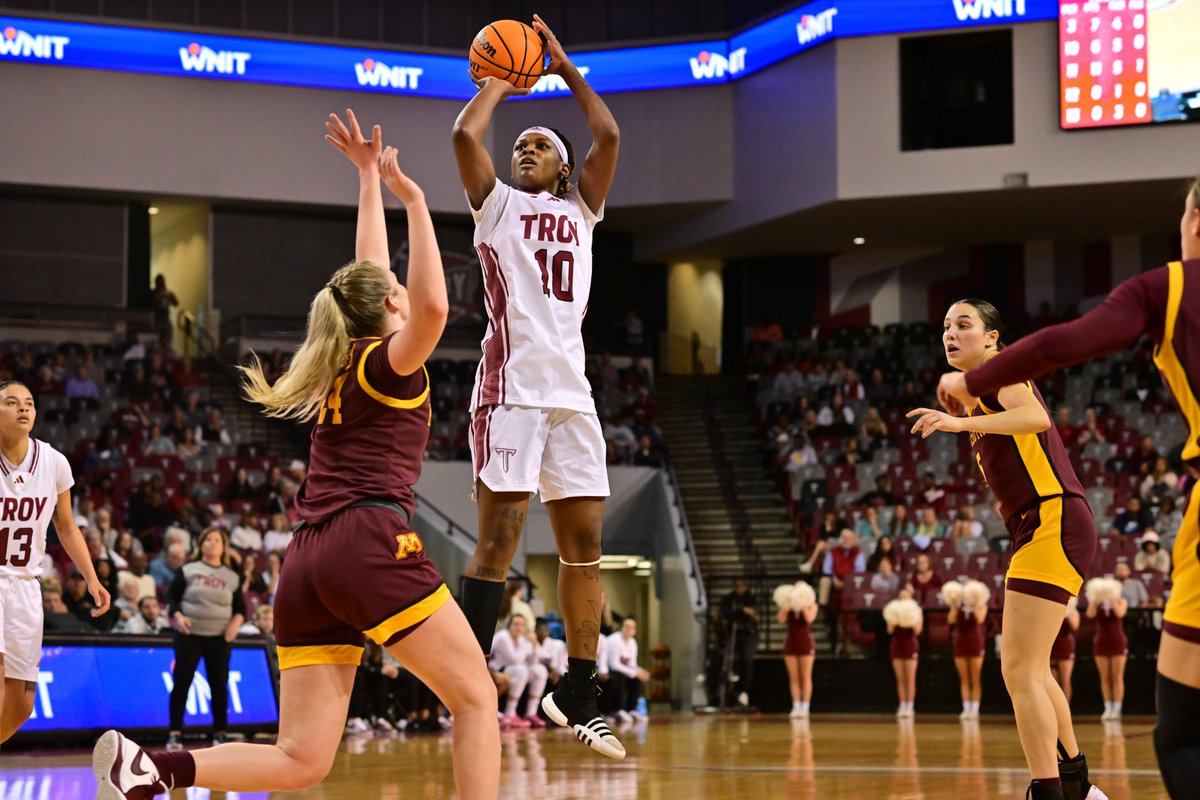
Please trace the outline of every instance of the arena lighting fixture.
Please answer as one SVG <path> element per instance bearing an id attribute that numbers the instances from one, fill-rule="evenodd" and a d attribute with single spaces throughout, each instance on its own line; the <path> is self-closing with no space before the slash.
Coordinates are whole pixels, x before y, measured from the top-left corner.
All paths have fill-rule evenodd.
<path id="1" fill-rule="evenodd" d="M 156 206 L 150 206 L 148 209 L 148 215 L 157 215 L 159 212 L 159 208 Z"/>
<path id="2" fill-rule="evenodd" d="M 865 244 L 866 239 L 860 236 L 853 239 L 853 244 L 860 246 Z"/>

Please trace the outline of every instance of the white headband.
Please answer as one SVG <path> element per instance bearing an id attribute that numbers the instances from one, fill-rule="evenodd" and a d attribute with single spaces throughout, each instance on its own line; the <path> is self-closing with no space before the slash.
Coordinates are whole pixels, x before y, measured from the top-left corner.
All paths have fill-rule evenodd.
<path id="1" fill-rule="evenodd" d="M 522 132 L 518 137 L 518 141 L 529 134 L 534 133 L 542 135 L 551 141 L 556 147 L 561 160 L 565 164 L 569 163 L 568 153 L 565 145 L 561 138 L 552 130 L 548 128 L 540 126 L 533 126 Z"/>

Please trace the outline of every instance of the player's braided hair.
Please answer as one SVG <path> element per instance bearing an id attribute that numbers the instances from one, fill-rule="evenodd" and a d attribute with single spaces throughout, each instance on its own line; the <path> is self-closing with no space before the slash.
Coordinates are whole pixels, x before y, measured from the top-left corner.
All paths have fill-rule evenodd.
<path id="1" fill-rule="evenodd" d="M 993 331 L 1002 332 L 1002 324 L 1001 315 L 994 305 L 985 300 L 970 298 L 964 298 L 956 301 L 950 305 L 965 304 L 974 307 L 978 313 L 983 324 L 985 333 Z M 1003 350 L 1004 344 L 998 336 L 996 344 L 996 351 Z"/>
<path id="2" fill-rule="evenodd" d="M 243 390 L 247 398 L 262 405 L 269 416 L 306 421 L 317 414 L 347 358 L 352 339 L 382 335 L 386 317 L 385 299 L 394 291 L 384 266 L 380 266 L 367 261 L 353 261 L 340 268 L 316 295 L 310 306 L 305 340 L 297 351 L 287 371 L 272 386 L 265 378 L 260 360 L 254 354 L 249 365 L 238 367 L 244 377 Z"/>
<path id="3" fill-rule="evenodd" d="M 555 128 L 547 126 L 547 129 L 552 131 L 559 137 L 566 149 L 567 153 L 567 164 L 569 168 L 567 175 L 560 175 L 558 185 L 554 193 L 556 196 L 561 197 L 567 194 L 573 187 L 569 180 L 571 173 L 573 173 L 575 165 L 575 156 L 572 144 L 564 134 Z"/>

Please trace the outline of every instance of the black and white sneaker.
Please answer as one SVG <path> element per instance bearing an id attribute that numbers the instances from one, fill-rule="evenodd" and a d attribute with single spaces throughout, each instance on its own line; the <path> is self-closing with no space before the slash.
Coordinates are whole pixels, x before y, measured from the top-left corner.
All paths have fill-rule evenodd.
<path id="1" fill-rule="evenodd" d="M 97 784 L 97 800 L 150 800 L 157 794 L 165 791 L 156 768 L 143 749 L 135 743 L 114 730 L 110 730 L 101 736 L 94 748 L 93 755 L 93 769 Z"/>
<path id="2" fill-rule="evenodd" d="M 578 739 L 592 749 L 607 757 L 618 760 L 625 758 L 626 751 L 600 714 L 595 699 L 597 689 L 594 684 L 586 684 L 572 688 L 567 680 L 563 680 L 552 694 L 542 699 L 542 709 L 550 719 L 558 725 L 570 728 Z"/>

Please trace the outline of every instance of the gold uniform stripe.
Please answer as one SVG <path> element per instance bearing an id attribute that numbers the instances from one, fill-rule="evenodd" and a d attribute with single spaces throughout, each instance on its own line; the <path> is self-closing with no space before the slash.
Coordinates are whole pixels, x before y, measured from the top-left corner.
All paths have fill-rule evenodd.
<path id="1" fill-rule="evenodd" d="M 277 646 L 277 651 L 280 670 L 304 666 L 325 665 L 349 665 L 356 666 L 360 663 L 364 648 L 356 645 L 316 645 L 314 646 Z"/>
<path id="2" fill-rule="evenodd" d="M 1182 460 L 1187 461 L 1200 457 L 1200 404 L 1189 383 L 1187 374 L 1173 347 L 1173 339 L 1184 291 L 1184 275 L 1182 262 L 1171 262 L 1169 266 L 1169 287 L 1165 326 L 1161 345 L 1157 348 L 1154 359 L 1175 398 L 1188 424 L 1190 433 L 1182 453 Z"/>
<path id="3" fill-rule="evenodd" d="M 373 343 L 365 348 L 359 360 L 357 371 L 357 376 L 359 384 L 370 397 L 390 407 L 400 409 L 414 409 L 423 404 L 429 395 L 430 385 L 428 373 L 423 364 L 421 368 L 425 379 L 425 389 L 417 397 L 409 399 L 396 398 L 383 394 L 369 384 L 365 370 L 365 365 L 368 357 L 373 350 L 382 344 L 382 340 Z"/>
<path id="4" fill-rule="evenodd" d="M 425 620 L 442 607 L 452 597 L 446 585 L 442 584 L 438 589 L 420 601 L 391 617 L 379 625 L 364 632 L 367 636 L 377 643 L 382 645 L 395 634 Z"/>
<path id="5" fill-rule="evenodd" d="M 1061 483 L 1058 479 L 1037 434 L 1020 434 L 1011 436 L 1018 450 L 1021 460 L 1038 496 L 1043 497 L 1050 497 L 1063 494 L 1064 490 Z M 1002 412 L 988 408 L 980 399 L 978 406 L 988 415 Z M 1032 393 L 1032 383 L 1028 381 L 1024 383 Z"/>
<path id="6" fill-rule="evenodd" d="M 1038 509 L 1039 523 L 1031 539 L 1014 553 L 1007 572 L 1007 578 L 1014 578 L 1037 581 L 1059 587 L 1076 596 L 1082 586 L 1083 578 L 1071 563 L 1064 549 L 1063 515 L 1064 501 L 1061 496 L 1043 500 Z"/>

